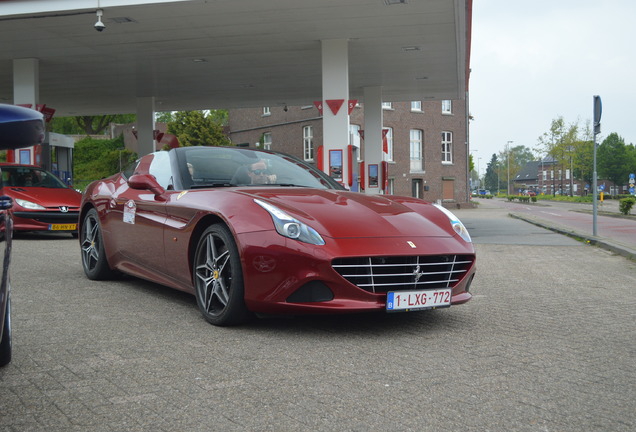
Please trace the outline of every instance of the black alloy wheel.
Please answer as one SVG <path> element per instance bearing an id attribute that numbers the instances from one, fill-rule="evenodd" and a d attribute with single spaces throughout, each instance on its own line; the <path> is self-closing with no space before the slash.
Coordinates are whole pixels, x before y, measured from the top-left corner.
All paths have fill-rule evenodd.
<path id="1" fill-rule="evenodd" d="M 110 268 L 105 253 L 100 223 L 97 211 L 91 208 L 85 215 L 81 229 L 80 238 L 82 265 L 85 273 L 88 278 L 92 280 L 102 280 L 114 278 L 116 272 Z"/>
<path id="2" fill-rule="evenodd" d="M 193 270 L 193 276 L 197 303 L 201 312 L 206 320 L 212 324 L 219 326 L 227 326 L 240 324 L 247 319 L 248 313 L 244 301 L 244 290 L 242 270 L 238 249 L 231 233 L 228 228 L 221 224 L 215 224 L 206 229 L 200 239 L 196 249 Z"/>

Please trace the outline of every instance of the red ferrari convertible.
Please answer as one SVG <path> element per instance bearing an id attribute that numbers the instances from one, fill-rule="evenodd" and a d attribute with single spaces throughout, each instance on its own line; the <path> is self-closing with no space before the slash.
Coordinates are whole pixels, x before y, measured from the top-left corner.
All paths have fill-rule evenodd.
<path id="1" fill-rule="evenodd" d="M 82 264 L 88 279 L 107 279 L 121 272 L 194 294 L 204 318 L 214 325 L 232 325 L 242 323 L 251 313 L 272 314 L 336 313 L 368 311 L 398 312 L 446 307 L 467 302 L 471 297 L 469 288 L 475 272 L 475 251 L 466 228 L 452 213 L 442 207 L 414 198 L 385 195 L 372 196 L 348 191 L 324 173 L 296 158 L 280 153 L 231 147 L 185 147 L 146 155 L 125 171 L 89 185 L 83 195 L 79 221 Z"/>

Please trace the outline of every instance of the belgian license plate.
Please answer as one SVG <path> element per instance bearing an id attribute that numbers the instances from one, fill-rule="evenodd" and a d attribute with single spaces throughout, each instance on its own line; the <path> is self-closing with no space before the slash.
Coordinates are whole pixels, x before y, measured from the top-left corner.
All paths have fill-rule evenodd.
<path id="1" fill-rule="evenodd" d="M 404 311 L 448 307 L 451 305 L 451 288 L 424 290 L 412 291 L 396 291 L 387 293 L 386 311 Z"/>
<path id="2" fill-rule="evenodd" d="M 64 231 L 73 231 L 77 230 L 77 224 L 50 224 L 49 226 L 49 230 Z"/>

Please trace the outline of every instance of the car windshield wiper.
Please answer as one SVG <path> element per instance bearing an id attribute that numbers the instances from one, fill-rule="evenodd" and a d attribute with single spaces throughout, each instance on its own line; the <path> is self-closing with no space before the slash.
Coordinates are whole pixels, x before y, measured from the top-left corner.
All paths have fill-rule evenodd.
<path id="1" fill-rule="evenodd" d="M 189 187 L 192 189 L 209 188 L 224 187 L 228 187 L 237 186 L 226 182 L 222 183 L 218 182 L 220 183 L 212 183 L 198 184 L 194 184 Z"/>

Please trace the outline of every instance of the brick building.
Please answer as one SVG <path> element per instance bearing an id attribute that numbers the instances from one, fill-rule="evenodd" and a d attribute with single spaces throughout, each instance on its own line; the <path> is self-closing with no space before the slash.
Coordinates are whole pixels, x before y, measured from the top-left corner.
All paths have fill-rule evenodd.
<path id="1" fill-rule="evenodd" d="M 429 201 L 455 202 L 459 204 L 468 202 L 467 129 L 466 103 L 462 100 L 442 101 L 383 103 L 383 123 L 386 134 L 386 152 L 384 156 L 388 166 L 388 180 L 387 193 L 419 197 Z M 234 109 L 229 112 L 229 137 L 236 145 L 258 146 L 295 155 L 311 163 L 315 163 L 318 148 L 322 145 L 322 118 L 314 105 L 300 106 L 280 106 Z M 364 106 L 360 104 L 351 112 L 349 141 L 341 146 L 352 145 L 359 162 L 364 156 L 364 140 L 360 131 L 364 129 Z M 355 177 L 351 190 L 359 190 Z"/>

